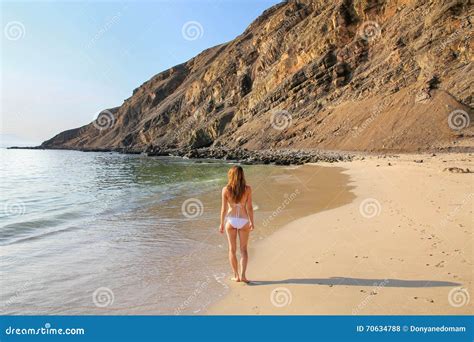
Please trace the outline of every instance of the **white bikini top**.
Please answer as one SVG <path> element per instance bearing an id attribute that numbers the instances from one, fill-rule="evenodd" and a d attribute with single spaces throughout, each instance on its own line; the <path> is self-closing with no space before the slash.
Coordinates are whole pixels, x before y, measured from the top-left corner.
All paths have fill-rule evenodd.
<path id="1" fill-rule="evenodd" d="M 244 203 L 232 203 L 229 201 L 229 203 L 231 207 L 236 207 L 237 210 L 236 215 L 235 217 L 240 218 L 240 210 L 242 206 L 242 204 L 245 204 L 247 201 L 247 197 L 246 200 Z"/>
<path id="2" fill-rule="evenodd" d="M 238 209 L 236 211 L 236 216 L 234 217 L 240 218 L 240 211 L 241 205 L 240 203 L 236 204 L 231 203 L 229 202 L 230 205 L 232 209 L 231 208 L 231 212 L 233 208 L 234 208 Z M 230 218 L 230 213 L 228 215 Z"/>

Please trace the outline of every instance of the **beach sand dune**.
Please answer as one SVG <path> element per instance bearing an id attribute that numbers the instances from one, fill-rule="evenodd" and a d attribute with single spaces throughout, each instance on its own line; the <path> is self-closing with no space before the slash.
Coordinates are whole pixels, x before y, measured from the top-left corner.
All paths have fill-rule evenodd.
<path id="1" fill-rule="evenodd" d="M 208 310 L 209 314 L 279 315 L 314 314 L 347 314 L 351 315 L 394 314 L 473 314 L 473 245 L 473 226 L 474 174 L 457 172 L 456 168 L 474 170 L 473 156 L 469 154 L 444 154 L 436 156 L 406 155 L 382 158 L 372 157 L 352 162 L 337 163 L 350 178 L 355 199 L 350 203 L 295 220 L 252 246 L 248 276 L 253 282 L 249 285 L 229 282 L 231 292 Z M 318 164 L 332 168 L 332 164 Z"/>

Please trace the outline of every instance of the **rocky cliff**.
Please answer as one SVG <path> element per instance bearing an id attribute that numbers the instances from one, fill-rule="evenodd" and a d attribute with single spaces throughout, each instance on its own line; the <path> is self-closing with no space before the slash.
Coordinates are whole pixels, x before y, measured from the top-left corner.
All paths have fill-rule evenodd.
<path id="1" fill-rule="evenodd" d="M 232 41 L 206 50 L 189 61 L 158 74 L 137 88 L 121 106 L 103 111 L 93 123 L 60 133 L 42 144 L 41 148 L 114 149 L 126 151 L 153 151 L 157 149 L 215 147 L 258 149 L 287 148 L 368 151 L 406 151 L 444 149 L 456 146 L 470 148 L 474 146 L 474 131 L 472 126 L 473 90 L 473 6 L 470 0 L 369 0 L 313 1 L 296 0 L 281 3 L 268 9 L 239 36 Z"/>

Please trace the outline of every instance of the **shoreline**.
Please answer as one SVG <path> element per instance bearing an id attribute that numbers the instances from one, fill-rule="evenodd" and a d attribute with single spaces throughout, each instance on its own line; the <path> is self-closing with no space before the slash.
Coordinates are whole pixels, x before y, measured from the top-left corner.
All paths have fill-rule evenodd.
<path id="1" fill-rule="evenodd" d="M 343 151 L 336 151 L 309 149 L 279 149 L 257 150 L 251 150 L 244 148 L 237 148 L 233 149 L 223 148 L 163 148 L 149 147 L 143 150 L 138 150 L 122 148 L 46 148 L 41 146 L 31 147 L 17 147 L 13 146 L 6 149 L 50 150 L 69 150 L 85 152 L 112 152 L 124 154 L 143 154 L 150 157 L 164 156 L 177 157 L 181 157 L 186 159 L 228 161 L 233 161 L 248 165 L 270 164 L 279 165 L 302 165 L 309 163 L 323 161 L 328 162 L 349 161 L 354 158 L 354 153 Z"/>
<path id="2" fill-rule="evenodd" d="M 347 314 L 351 315 L 398 314 L 473 314 L 473 304 L 468 295 L 474 293 L 472 269 L 472 201 L 474 197 L 471 175 L 458 170 L 470 172 L 474 169 L 474 156 L 467 154 L 442 154 L 433 156 L 411 154 L 381 158 L 374 157 L 338 163 L 350 177 L 356 199 L 348 204 L 297 219 L 278 229 L 270 236 L 256 244 L 250 257 L 248 276 L 253 282 L 249 285 L 227 282 L 231 292 L 208 309 L 207 315 L 250 315 Z M 332 163 L 317 163 L 321 166 L 334 167 Z"/>
<path id="3" fill-rule="evenodd" d="M 9 314 L 38 314 L 42 313 L 73 314 L 195 314 L 204 312 L 208 305 L 226 294 L 227 290 L 223 283 L 227 269 L 227 243 L 225 235 L 218 233 L 221 199 L 220 194 L 229 165 L 225 163 L 201 163 L 173 158 L 152 158 L 105 153 L 92 155 L 77 152 L 4 150 L 2 154 L 14 170 L 20 171 L 22 184 L 34 183 L 35 173 L 15 167 L 15 161 L 32 160 L 33 165 L 41 165 L 40 160 L 47 160 L 51 174 L 57 176 L 42 180 L 42 194 L 52 188 L 45 202 L 33 192 L 28 200 L 43 206 L 36 207 L 24 202 L 24 215 L 14 216 L 7 223 L 17 235 L 5 236 L 4 255 L 14 260 L 8 272 L 11 276 L 6 284 L 3 298 L 14 298 L 16 289 L 28 281 L 30 287 L 21 295 L 29 300 L 15 302 L 3 309 Z M 252 241 L 263 240 L 281 226 L 296 218 L 308 215 L 317 210 L 324 210 L 332 196 L 344 189 L 343 194 L 331 205 L 338 206 L 350 202 L 354 197 L 349 193 L 348 176 L 341 174 L 342 169 L 313 166 L 292 166 L 257 165 L 245 166 L 247 179 L 253 188 L 256 221 L 261 228 L 251 236 Z M 108 205 L 103 206 L 97 200 L 75 206 L 74 216 L 61 215 L 61 221 L 41 226 L 37 219 L 55 222 L 54 206 L 48 204 L 47 199 L 54 196 L 58 190 L 65 194 L 71 183 L 76 190 L 60 198 L 67 203 L 76 203 L 76 195 L 81 193 L 81 185 L 98 184 L 105 190 L 98 193 L 94 192 L 97 187 L 85 187 L 82 192 L 92 195 Z M 96 283 L 110 287 L 117 299 L 116 303 L 104 309 L 96 308 L 90 301 Z M 35 265 L 43 271 L 28 280 L 27 264 L 31 264 L 27 256 L 30 250 L 46 251 L 34 255 L 42 260 Z M 64 261 L 52 275 L 50 266 L 57 262 L 56 254 L 46 253 L 51 245 L 56 245 Z M 74 276 L 67 278 L 69 286 L 78 290 L 65 293 L 60 279 L 69 275 L 63 268 L 77 270 Z M 18 198 L 26 198 L 32 186 L 11 190 Z M 176 180 L 176 185 L 167 196 L 168 185 L 161 187 L 161 178 Z M 309 197 L 314 190 L 325 194 L 316 201 Z M 123 191 L 109 192 L 109 185 L 116 189 L 118 184 Z M 30 231 L 16 229 L 24 226 L 33 227 Z M 41 210 L 45 215 L 38 217 L 33 212 Z M 147 284 L 143 290 L 136 284 Z M 126 260 L 127 268 L 119 261 Z M 92 206 L 98 211 L 88 211 Z M 63 307 L 62 302 L 72 303 Z"/>
<path id="4" fill-rule="evenodd" d="M 366 158 L 381 158 L 407 156 L 432 156 L 438 154 L 463 154 L 474 153 L 474 147 L 458 146 L 416 152 L 399 150 L 368 151 L 323 150 L 311 148 L 296 148 L 253 150 L 242 148 L 209 147 L 201 148 L 161 148 L 150 146 L 145 149 L 117 148 L 72 148 L 33 146 L 35 147 L 22 147 L 12 146 L 5 149 L 49 150 L 54 150 L 77 151 L 90 153 L 95 152 L 110 152 L 124 154 L 142 154 L 151 157 L 161 156 L 180 157 L 186 159 L 224 161 L 237 162 L 246 165 L 272 164 L 275 165 L 302 165 L 323 162 L 331 163 L 358 160 L 363 160 Z"/>

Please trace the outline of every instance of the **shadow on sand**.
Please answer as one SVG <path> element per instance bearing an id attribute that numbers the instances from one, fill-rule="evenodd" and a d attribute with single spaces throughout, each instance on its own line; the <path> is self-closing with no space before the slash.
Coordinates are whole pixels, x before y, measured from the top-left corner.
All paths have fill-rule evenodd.
<path id="1" fill-rule="evenodd" d="M 358 278 L 336 277 L 333 277 L 324 279 L 311 278 L 307 279 L 303 278 L 297 279 L 289 279 L 269 281 L 264 281 L 252 280 L 248 285 L 253 286 L 287 284 L 321 285 L 328 285 L 339 286 L 343 285 L 348 286 L 372 286 L 395 287 L 407 288 L 426 287 L 436 287 L 459 286 L 462 284 L 452 282 L 427 280 L 412 280 L 390 279 L 364 279 Z"/>

